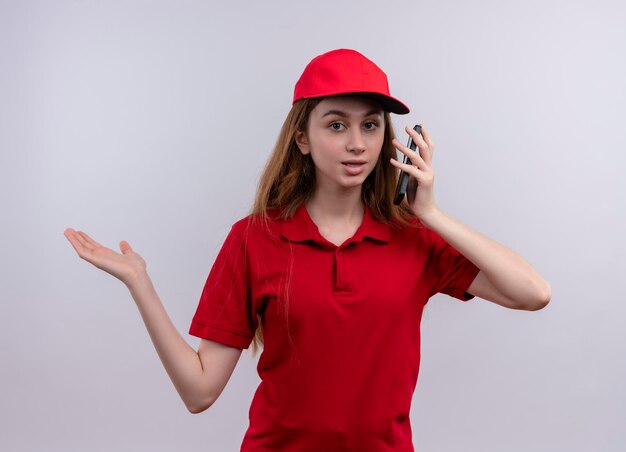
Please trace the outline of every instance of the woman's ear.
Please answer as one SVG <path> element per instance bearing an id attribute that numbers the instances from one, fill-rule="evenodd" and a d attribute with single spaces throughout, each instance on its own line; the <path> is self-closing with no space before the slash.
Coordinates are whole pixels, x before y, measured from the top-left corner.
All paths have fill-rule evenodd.
<path id="1" fill-rule="evenodd" d="M 296 131 L 295 140 L 296 143 L 300 150 L 303 155 L 306 155 L 310 153 L 310 151 L 307 137 L 305 132 L 301 131 Z"/>

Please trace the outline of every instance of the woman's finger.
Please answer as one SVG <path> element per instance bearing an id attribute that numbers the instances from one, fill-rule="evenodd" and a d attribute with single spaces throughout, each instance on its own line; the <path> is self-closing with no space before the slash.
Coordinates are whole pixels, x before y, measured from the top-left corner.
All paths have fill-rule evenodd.
<path id="1" fill-rule="evenodd" d="M 419 149 L 419 153 L 424 156 L 424 160 L 430 165 L 432 161 L 432 157 L 434 146 L 427 131 L 422 127 L 419 134 L 414 129 L 410 129 L 411 134 Z"/>
<path id="2" fill-rule="evenodd" d="M 421 169 L 416 166 L 408 164 L 406 164 L 392 158 L 390 160 L 393 165 L 397 167 L 416 178 L 423 172 Z"/>
<path id="3" fill-rule="evenodd" d="M 73 235 L 75 239 L 79 242 L 83 250 L 93 251 L 93 245 L 79 232 L 81 231 L 76 231 Z"/>
<path id="4" fill-rule="evenodd" d="M 433 154 L 435 151 L 435 145 L 431 139 L 429 133 L 422 126 L 422 140 L 426 145 L 428 149 L 425 160 L 427 161 L 429 165 L 432 163 L 433 159 Z"/>
<path id="5" fill-rule="evenodd" d="M 125 254 L 128 252 L 132 252 L 133 251 L 129 243 L 124 240 L 123 239 L 120 243 L 120 249 L 124 255 Z"/>
<path id="6" fill-rule="evenodd" d="M 422 132 L 424 141 L 426 142 L 430 151 L 431 155 L 432 155 L 435 146 L 430 137 L 429 133 L 423 128 L 422 127 L 421 132 Z"/>
<path id="7" fill-rule="evenodd" d="M 82 238 L 83 237 L 85 241 L 91 245 L 93 249 L 94 248 L 101 247 L 102 245 L 97 242 L 89 236 L 85 232 L 81 231 L 78 231 L 78 234 L 80 234 Z"/>
<path id="8" fill-rule="evenodd" d="M 66 230 L 65 234 L 79 256 L 80 257 L 92 263 L 92 261 L 94 254 L 94 250 L 92 245 L 82 236 L 73 230 Z"/>
<path id="9" fill-rule="evenodd" d="M 429 167 L 432 162 L 432 155 L 433 149 L 432 142 L 426 130 L 422 126 L 420 133 L 411 128 L 406 125 L 405 129 L 412 138 L 416 145 L 419 150 L 418 154 L 419 153 L 427 163 Z"/>
<path id="10" fill-rule="evenodd" d="M 77 232 L 70 228 L 67 228 L 64 232 L 65 236 L 77 252 L 82 252 L 83 248 L 81 241 L 77 238 L 76 233 Z"/>
<path id="11" fill-rule="evenodd" d="M 397 148 L 410 159 L 413 164 L 414 165 L 422 169 L 428 168 L 430 166 L 426 162 L 421 156 L 420 154 L 403 145 L 396 139 L 394 139 L 393 142 L 396 147 Z"/>

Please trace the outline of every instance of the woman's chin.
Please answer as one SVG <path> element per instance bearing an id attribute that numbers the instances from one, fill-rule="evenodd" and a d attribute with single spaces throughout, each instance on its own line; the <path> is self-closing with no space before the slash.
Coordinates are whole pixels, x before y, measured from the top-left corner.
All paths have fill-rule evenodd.
<path id="1" fill-rule="evenodd" d="M 318 175 L 317 179 L 318 187 L 321 182 L 325 186 L 340 191 L 349 191 L 357 189 L 360 190 L 369 173 L 364 171 L 357 175 L 341 174 L 331 178 Z"/>
<path id="2" fill-rule="evenodd" d="M 364 182 L 365 181 L 365 177 L 352 177 L 347 179 L 343 179 L 339 184 L 340 187 L 347 190 L 360 189 L 361 189 Z"/>

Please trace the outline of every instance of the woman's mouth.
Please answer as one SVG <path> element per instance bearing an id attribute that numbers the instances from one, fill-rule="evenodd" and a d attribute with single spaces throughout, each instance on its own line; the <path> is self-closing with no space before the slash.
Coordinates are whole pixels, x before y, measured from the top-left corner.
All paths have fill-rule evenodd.
<path id="1" fill-rule="evenodd" d="M 342 162 L 342 164 L 349 175 L 357 175 L 361 173 L 364 169 L 365 167 L 365 162 L 350 161 L 348 162 Z"/>

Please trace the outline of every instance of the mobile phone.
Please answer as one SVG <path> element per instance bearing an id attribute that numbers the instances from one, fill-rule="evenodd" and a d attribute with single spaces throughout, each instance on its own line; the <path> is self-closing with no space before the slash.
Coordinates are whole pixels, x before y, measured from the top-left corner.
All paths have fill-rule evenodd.
<path id="1" fill-rule="evenodd" d="M 403 170 L 401 170 L 396 187 L 394 199 L 394 205 L 400 205 L 406 194 L 409 181 L 410 175 Z M 410 136 L 407 146 L 413 151 L 415 151 L 417 147 L 412 138 Z M 421 135 L 421 125 L 414 125 L 413 130 L 417 131 Z M 407 164 L 411 164 L 410 159 L 404 154 L 403 163 Z M 415 181 L 415 182 L 417 186 L 417 181 Z"/>

